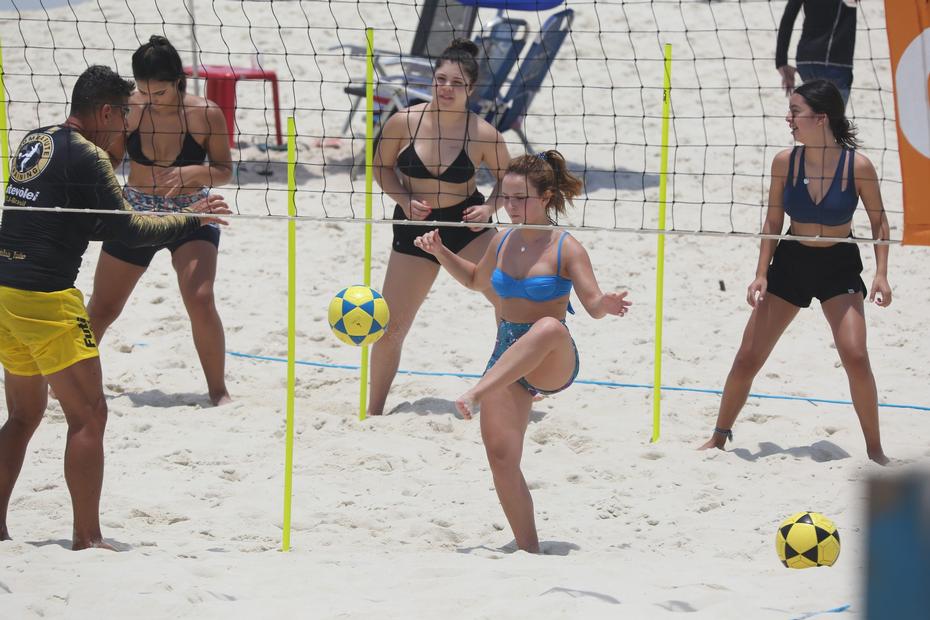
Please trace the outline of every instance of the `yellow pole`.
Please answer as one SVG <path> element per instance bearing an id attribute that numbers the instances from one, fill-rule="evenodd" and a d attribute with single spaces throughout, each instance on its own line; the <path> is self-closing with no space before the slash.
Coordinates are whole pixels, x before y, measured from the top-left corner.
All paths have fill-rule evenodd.
<path id="1" fill-rule="evenodd" d="M 286 431 L 284 505 L 282 551 L 290 551 L 291 506 L 292 494 L 294 426 L 295 376 L 296 285 L 296 179 L 295 175 L 296 161 L 296 131 L 294 117 L 287 117 L 287 151 L 288 211 L 288 307 L 287 399 L 286 406 Z"/>
<path id="2" fill-rule="evenodd" d="M 660 435 L 661 401 L 661 365 L 664 277 L 664 257 L 665 235 L 660 233 L 657 237 L 656 313 L 655 326 L 655 347 L 653 401 L 653 429 L 651 441 L 658 442 Z M 659 215 L 658 230 L 665 230 L 666 222 L 666 206 L 668 159 L 669 127 L 671 88 L 671 70 L 672 48 L 671 44 L 666 44 L 664 50 L 664 76 L 662 132 L 659 196 Z"/>
<path id="3" fill-rule="evenodd" d="M 372 230 L 371 226 L 373 191 L 373 139 L 374 127 L 373 123 L 374 103 L 373 89 L 374 71 L 373 59 L 374 53 L 374 32 L 373 28 L 366 28 L 367 45 L 366 56 L 366 108 L 365 177 L 365 213 L 366 221 L 364 231 L 364 253 L 363 282 L 365 286 L 371 286 L 371 242 Z M 359 420 L 366 420 L 368 382 L 368 346 L 364 345 L 361 352 L 361 364 Z"/>
<path id="4" fill-rule="evenodd" d="M 2 53 L 2 42 L 0 42 L 0 159 L 2 159 L 0 166 L 2 170 L 2 185 L 0 185 L 0 191 L 4 192 L 9 178 L 9 140 L 7 120 L 6 99 Z"/>

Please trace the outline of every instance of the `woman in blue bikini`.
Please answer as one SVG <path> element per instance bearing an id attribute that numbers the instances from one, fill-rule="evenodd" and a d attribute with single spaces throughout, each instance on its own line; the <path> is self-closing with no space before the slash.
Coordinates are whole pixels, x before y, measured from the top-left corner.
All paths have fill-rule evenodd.
<path id="1" fill-rule="evenodd" d="M 632 302 L 626 301 L 626 292 L 603 293 L 596 280 L 588 254 L 577 240 L 553 226 L 553 215 L 565 213 L 565 202 L 580 194 L 582 182 L 567 170 L 564 158 L 556 149 L 533 155 L 524 155 L 511 161 L 501 184 L 500 197 L 512 223 L 547 227 L 497 232 L 477 265 L 447 248 L 436 230 L 416 238 L 415 245 L 432 256 L 463 285 L 479 291 L 491 284 L 501 300 L 501 315 L 495 347 L 485 373 L 478 383 L 455 402 L 464 419 L 471 419 L 476 405 L 480 408 L 481 433 L 493 475 L 495 487 L 519 549 L 535 553 L 539 551 L 532 499 L 520 468 L 523 444 L 533 398 L 537 394 L 554 394 L 567 388 L 578 374 L 579 360 L 575 344 L 565 323 L 566 312 L 572 312 L 568 297 L 573 285 L 584 308 L 595 319 L 609 314 L 624 316 Z"/>

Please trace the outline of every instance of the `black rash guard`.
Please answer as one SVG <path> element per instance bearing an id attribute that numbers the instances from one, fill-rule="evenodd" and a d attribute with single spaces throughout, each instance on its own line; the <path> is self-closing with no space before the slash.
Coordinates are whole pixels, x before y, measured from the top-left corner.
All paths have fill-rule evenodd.
<path id="1" fill-rule="evenodd" d="M 802 6 L 805 14 L 802 30 L 796 53 L 796 64 L 811 63 L 852 67 L 855 42 L 857 9 L 848 5 L 842 0 L 788 0 L 778 30 L 775 64 L 779 68 L 788 64 L 788 50 L 795 21 Z"/>
<path id="2" fill-rule="evenodd" d="M 169 243 L 190 234 L 200 226 L 199 219 L 177 215 L 167 216 L 38 212 L 4 211 L 0 228 L 0 285 L 25 290 L 48 292 L 72 288 L 89 241 L 117 239 L 128 245 L 137 246 Z M 10 178 L 3 203 L 8 206 L 76 208 L 98 210 L 133 210 L 124 200 L 119 182 L 115 175 L 107 152 L 90 142 L 77 131 L 67 126 L 52 126 L 31 131 L 23 140 L 11 162 Z"/>

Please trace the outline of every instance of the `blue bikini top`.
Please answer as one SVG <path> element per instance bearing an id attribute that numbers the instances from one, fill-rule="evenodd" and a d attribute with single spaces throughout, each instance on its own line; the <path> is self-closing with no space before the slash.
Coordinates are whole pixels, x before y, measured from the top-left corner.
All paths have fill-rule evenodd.
<path id="1" fill-rule="evenodd" d="M 854 167 L 855 151 L 843 148 L 832 182 L 819 204 L 814 203 L 808 190 L 805 169 L 805 148 L 795 147 L 791 152 L 788 174 L 785 185 L 783 199 L 784 212 L 794 221 L 802 223 L 814 223 L 831 226 L 841 225 L 850 222 L 857 207 L 859 198 L 855 188 Z M 841 189 L 844 166 L 848 168 L 846 190 Z M 800 149 L 800 156 L 796 176 L 794 172 L 794 163 Z"/>
<path id="2" fill-rule="evenodd" d="M 525 299 L 536 302 L 544 302 L 560 298 L 569 295 L 572 289 L 572 281 L 559 275 L 561 268 L 561 252 L 564 239 L 569 233 L 563 232 L 558 242 L 557 269 L 554 275 L 535 276 L 519 279 L 513 277 L 496 267 L 490 280 L 495 291 L 502 299 L 515 298 Z M 497 249 L 497 256 L 499 257 L 503 244 L 514 230 L 510 229 L 504 236 Z M 569 303 L 568 312 L 574 313 Z"/>

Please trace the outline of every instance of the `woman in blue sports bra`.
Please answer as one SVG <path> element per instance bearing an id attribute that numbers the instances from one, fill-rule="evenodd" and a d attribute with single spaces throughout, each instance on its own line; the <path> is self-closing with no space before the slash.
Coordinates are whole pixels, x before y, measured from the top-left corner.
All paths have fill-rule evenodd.
<path id="1" fill-rule="evenodd" d="M 582 182 L 568 171 L 564 159 L 558 151 L 550 150 L 540 154 L 517 157 L 509 165 L 501 185 L 501 198 L 512 223 L 535 226 L 498 232 L 477 265 L 447 248 L 435 230 L 416 239 L 416 246 L 436 257 L 442 266 L 463 285 L 480 291 L 490 283 L 501 298 L 501 317 L 495 346 L 483 378 L 455 403 L 464 418 L 470 419 L 479 405 L 481 430 L 497 493 L 520 549 L 536 553 L 539 547 L 531 497 L 520 467 L 523 442 L 534 395 L 561 392 L 573 382 L 580 366 L 576 347 L 565 323 L 566 312 L 572 312 L 568 297 L 573 287 L 584 308 L 594 318 L 625 315 L 632 302 L 626 301 L 626 292 L 602 293 L 586 251 L 578 241 L 553 225 L 553 215 L 565 213 L 565 202 L 580 194 Z"/>
<path id="2" fill-rule="evenodd" d="M 503 138 L 497 129 L 468 109 L 468 100 L 478 78 L 477 45 L 465 39 L 456 39 L 438 58 L 434 69 L 431 101 L 398 111 L 385 122 L 374 159 L 374 176 L 384 193 L 397 203 L 394 209 L 393 243 L 381 292 L 391 308 L 391 327 L 372 349 L 369 415 L 381 415 L 399 364 L 404 340 L 439 271 L 436 258 L 414 246 L 414 240 L 430 227 L 410 225 L 406 221 L 427 221 L 488 224 L 497 207 L 497 184 L 487 200 L 477 187 L 476 172 L 483 163 L 500 182 L 510 158 Z M 477 261 L 484 253 L 495 231 L 492 227 L 442 226 L 439 233 L 446 247 L 472 261 Z M 482 292 L 496 305 L 496 297 L 489 287 Z"/>
<path id="3" fill-rule="evenodd" d="M 877 388 L 868 357 L 863 301 L 868 291 L 860 275 L 863 268 L 857 244 L 834 241 L 851 237 L 853 215 L 861 198 L 876 241 L 889 239 L 889 227 L 883 206 L 877 175 L 872 163 L 857 150 L 855 132 L 845 116 L 843 98 L 834 84 L 825 80 L 812 80 L 797 88 L 789 101 L 788 123 L 794 138 L 801 146 L 778 153 L 773 162 L 768 208 L 762 234 L 780 234 L 786 213 L 791 219 L 788 234 L 809 238 L 798 240 L 762 240 L 755 278 L 748 288 L 747 302 L 753 309 L 740 347 L 726 381 L 713 435 L 700 449 L 723 448 L 727 439 L 732 439 L 732 426 L 744 405 L 754 379 L 788 325 L 816 297 L 833 332 L 836 348 L 847 374 L 853 402 L 865 440 L 868 457 L 882 465 L 888 462 L 881 445 L 877 404 Z M 884 308 L 892 302 L 892 292 L 887 280 L 888 245 L 874 245 L 876 272 L 867 299 Z"/>
<path id="4" fill-rule="evenodd" d="M 137 89 L 131 96 L 126 132 L 109 151 L 116 167 L 127 154 L 129 159 L 129 173 L 123 196 L 137 210 L 178 211 L 208 195 L 210 188 L 228 183 L 232 176 L 232 164 L 224 115 L 218 106 L 204 98 L 187 93 L 181 57 L 167 39 L 155 34 L 132 55 L 132 67 Z M 159 250 L 169 249 L 178 278 L 181 295 L 190 318 L 194 342 L 203 368 L 211 401 L 218 405 L 230 400 L 225 381 L 225 342 L 223 326 L 215 305 L 214 290 L 220 232 L 217 226 L 202 226 L 191 235 L 168 245 L 134 248 L 115 241 L 104 242 L 96 269 L 92 296 L 87 308 L 92 328 L 99 342 L 110 325 L 119 317 L 135 286 Z"/>

